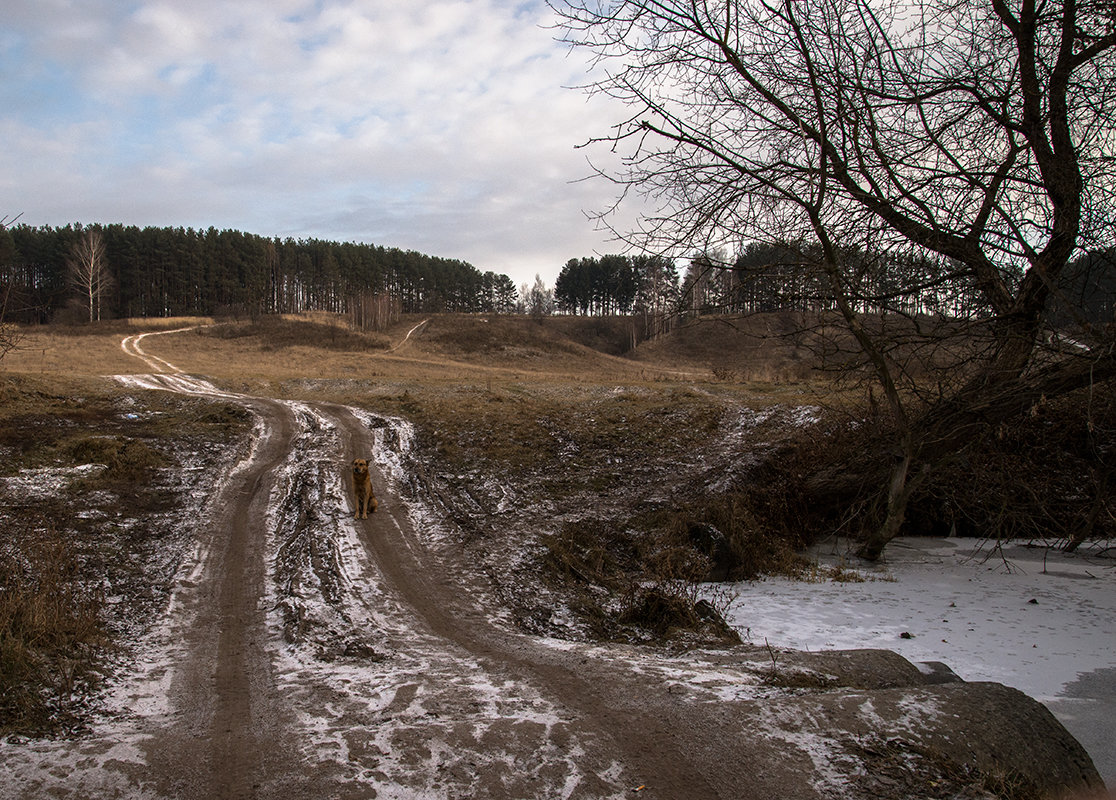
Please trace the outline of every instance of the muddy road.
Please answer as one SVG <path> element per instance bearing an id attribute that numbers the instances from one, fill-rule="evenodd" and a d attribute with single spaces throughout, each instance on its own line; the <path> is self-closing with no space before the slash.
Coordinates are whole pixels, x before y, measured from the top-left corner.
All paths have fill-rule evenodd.
<path id="1" fill-rule="evenodd" d="M 485 608 L 455 568 L 453 549 L 429 547 L 395 486 L 398 452 L 410 433 L 405 423 L 338 406 L 289 402 L 224 392 L 144 350 L 146 335 L 125 338 L 122 347 L 152 371 L 117 379 L 136 390 L 162 390 L 232 401 L 247 407 L 257 420 L 251 447 L 210 498 L 200 520 L 182 520 L 196 529 L 197 549 L 180 571 L 170 607 L 149 638 L 137 668 L 114 687 L 111 713 L 81 740 L 37 743 L 6 753 L 6 790 L 19 797 L 331 798 L 414 797 L 621 797 L 637 789 L 647 797 L 743 797 L 742 784 L 754 785 L 756 797 L 770 797 L 779 784 L 755 775 L 752 742 L 741 751 L 737 727 L 717 702 L 698 702 L 677 686 L 677 666 L 622 649 L 595 648 L 529 638 L 501 623 L 498 609 Z M 357 456 L 371 458 L 380 510 L 365 521 L 354 519 L 345 475 L 348 463 Z"/>
<path id="2" fill-rule="evenodd" d="M 127 387 L 224 399 L 250 409 L 256 421 L 253 439 L 207 501 L 199 518 L 181 520 L 195 532 L 196 547 L 179 571 L 170 605 L 136 649 L 135 664 L 112 685 L 106 711 L 81 738 L 8 744 L 0 752 L 0 796 L 26 798 L 689 798 L 734 798 L 888 796 L 878 786 L 850 784 L 849 775 L 864 773 L 861 732 L 875 728 L 881 736 L 932 728 L 951 701 L 970 706 L 966 687 L 926 687 L 918 669 L 889 653 L 871 659 L 871 679 L 884 691 L 870 696 L 830 691 L 853 662 L 840 656 L 821 661 L 749 648 L 671 654 L 646 648 L 581 644 L 526 636 L 507 623 L 482 586 L 471 585 L 452 541 L 428 535 L 432 517 L 398 490 L 412 433 L 406 422 L 342 406 L 274 400 L 225 392 L 148 352 L 148 334 L 126 338 L 121 346 L 150 372 L 116 378 Z M 345 473 L 354 457 L 370 458 L 380 509 L 366 520 L 356 520 Z M 770 681 L 777 657 L 784 677 L 790 688 Z M 861 659 L 854 681 L 865 683 Z"/>

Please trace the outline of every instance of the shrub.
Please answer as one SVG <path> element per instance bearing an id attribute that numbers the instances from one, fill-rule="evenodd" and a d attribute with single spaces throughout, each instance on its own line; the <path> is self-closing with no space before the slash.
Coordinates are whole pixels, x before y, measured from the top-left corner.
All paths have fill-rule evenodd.
<path id="1" fill-rule="evenodd" d="M 104 644 L 105 636 L 99 611 L 104 599 L 82 579 L 79 561 L 62 536 L 50 529 L 36 537 L 20 537 L 19 549 L 11 541 L 0 557 L 0 730 L 43 731 L 73 723 L 75 717 L 69 705 L 77 684 L 95 678 L 96 654 Z"/>
<path id="2" fill-rule="evenodd" d="M 154 469 L 165 466 L 166 460 L 163 455 L 141 440 L 117 436 L 110 437 L 98 436 L 91 436 L 77 439 L 70 442 L 68 449 L 70 456 L 75 463 L 84 464 L 103 464 L 108 468 L 96 480 L 109 482 L 118 481 L 134 481 L 142 478 Z"/>
<path id="3" fill-rule="evenodd" d="M 701 622 L 695 610 L 694 603 L 680 592 L 672 591 L 660 585 L 635 587 L 622 601 L 622 609 L 617 619 L 623 624 L 633 624 L 651 631 L 660 637 L 667 635 L 672 629 L 693 629 L 700 626 Z"/>

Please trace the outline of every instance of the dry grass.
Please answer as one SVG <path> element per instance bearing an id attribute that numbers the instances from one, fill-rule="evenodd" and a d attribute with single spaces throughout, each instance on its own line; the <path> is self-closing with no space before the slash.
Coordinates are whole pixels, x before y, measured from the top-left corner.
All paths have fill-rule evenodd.
<path id="1" fill-rule="evenodd" d="M 837 417 L 805 430 L 776 421 L 741 435 L 741 408 L 856 403 L 815 370 L 811 342 L 794 334 L 788 316 L 699 323 L 623 356 L 628 321 L 489 317 L 410 317 L 378 336 L 352 333 L 337 316 L 298 316 L 206 326 L 210 320 L 173 320 L 151 328 L 132 321 L 77 329 L 26 328 L 23 347 L 0 360 L 0 474 L 93 461 L 107 468 L 72 484 L 74 505 L 100 497 L 114 517 L 160 513 L 150 498 L 126 488 L 135 475 L 161 471 L 185 438 L 210 449 L 247 429 L 244 410 L 153 393 L 137 401 L 146 412 L 124 424 L 121 392 L 99 375 L 149 371 L 119 348 L 129 333 L 199 327 L 144 339 L 144 350 L 236 391 L 296 399 L 333 401 L 405 417 L 417 426 L 413 490 L 449 514 L 466 562 L 474 562 L 516 620 L 540 633 L 643 641 L 676 636 L 692 641 L 725 640 L 715 609 L 696 603 L 696 583 L 780 572 L 811 574 L 795 553 L 813 531 L 849 529 L 848 509 L 870 523 L 872 511 L 855 497 L 811 506 L 802 500 L 827 466 L 837 473 L 866 449 L 873 432 Z M 15 587 L 0 597 L 0 704 L 0 728 L 60 725 L 64 697 L 79 675 L 93 676 L 105 634 L 88 571 L 117 580 L 122 570 L 139 586 L 150 569 L 137 554 L 150 544 L 106 531 L 97 520 L 77 527 L 67 509 L 50 500 L 27 507 L 0 561 L 0 584 Z M 1105 476 L 1067 486 L 1013 481 L 1013 470 L 1032 452 L 1047 463 L 1072 456 L 1085 464 L 1087 447 L 1110 446 L 1116 403 L 1093 401 L 1080 426 L 1048 426 L 1041 417 L 1000 436 L 983 461 L 970 460 L 956 486 L 943 477 L 929 482 L 918 512 L 993 485 L 1019 489 L 1001 513 L 976 496 L 973 505 L 1017 526 L 1018 492 L 1029 493 L 1065 518 L 1060 500 L 1080 506 L 1081 487 L 1097 496 Z M 585 627 L 575 630 L 550 621 L 557 600 Z"/>
<path id="2" fill-rule="evenodd" d="M 358 353 L 387 349 L 392 344 L 387 337 L 379 334 L 355 331 L 339 323 L 336 318 L 321 319 L 321 314 L 305 319 L 292 319 L 288 317 L 264 317 L 242 324 L 225 324 L 197 329 L 202 335 L 225 339 L 250 339 L 258 342 L 262 352 L 276 352 L 295 347 L 305 347 L 309 346 L 332 351 Z"/>
<path id="3" fill-rule="evenodd" d="M 156 393 L 135 399 L 105 379 L 0 375 L 0 527 L 5 533 L 0 545 L 0 733 L 49 734 L 81 726 L 88 702 L 107 667 L 121 631 L 140 628 L 159 615 L 190 533 L 178 514 L 188 493 L 179 476 L 166 469 L 183 452 L 200 467 L 248 428 L 249 418 L 240 408 Z M 196 480 L 211 472 L 200 468 Z"/>
<path id="4" fill-rule="evenodd" d="M 718 380 L 730 383 L 752 384 L 768 388 L 786 384 L 802 384 L 818 379 L 820 375 L 816 353 L 819 347 L 819 332 L 801 332 L 798 327 L 805 323 L 804 315 L 787 312 L 741 317 L 720 315 L 688 321 L 665 338 L 643 344 L 633 356 L 637 361 L 655 364 L 685 364 L 689 370 L 705 369 Z"/>
<path id="5" fill-rule="evenodd" d="M 464 531 L 484 527 L 485 490 L 472 483 L 493 481 L 514 487 L 523 502 L 578 511 L 588 503 L 608 526 L 638 524 L 645 535 L 623 580 L 601 581 L 624 600 L 622 614 L 630 623 L 660 630 L 664 627 L 640 611 L 672 607 L 631 589 L 629 576 L 652 575 L 666 597 L 673 597 L 705 567 L 706 558 L 676 536 L 678 526 L 719 513 L 701 508 L 723 502 L 698 490 L 687 493 L 685 522 L 650 519 L 642 509 L 650 497 L 659 508 L 684 472 L 700 482 L 705 450 L 717 446 L 729 413 L 740 406 L 804 402 L 811 387 L 804 383 L 769 386 L 745 382 L 737 372 L 713 374 L 704 346 L 693 345 L 689 360 L 673 349 L 661 359 L 642 351 L 635 358 L 618 356 L 631 341 L 630 321 L 615 319 L 432 316 L 404 318 L 379 340 L 346 331 L 340 318 L 320 314 L 221 324 L 144 339 L 143 350 L 238 391 L 301 399 L 334 400 L 408 418 L 416 425 L 424 471 L 470 476 L 438 490 L 455 504 L 481 502 L 481 514 L 458 514 Z M 124 355 L 118 344 L 134 325 L 105 325 L 99 336 L 90 325 L 80 337 L 47 329 L 29 329 L 25 351 L 0 363 L 0 370 L 37 373 L 46 364 L 68 364 L 70 371 L 89 375 L 148 371 L 147 365 Z M 105 450 L 96 457 L 103 462 L 131 458 L 128 441 L 110 436 L 94 441 L 55 441 L 41 459 L 76 456 L 81 448 Z M 167 330 L 209 321 L 176 320 Z M 550 530 L 551 520 L 518 522 Z M 94 480 L 111 481 L 111 470 Z M 691 602 L 685 618 L 696 619 Z"/>
<path id="6" fill-rule="evenodd" d="M 25 733 L 72 727 L 79 718 L 80 686 L 97 680 L 98 654 L 107 641 L 101 610 L 104 601 L 95 583 L 88 582 L 72 545 L 62 533 L 48 525 L 8 542 L 0 552 L 0 662 L 0 733 L 15 731 Z"/>
<path id="7" fill-rule="evenodd" d="M 147 369 L 145 365 L 124 353 L 120 346 L 122 338 L 128 335 L 212 324 L 212 320 L 205 318 L 169 318 L 115 320 L 83 325 L 61 326 L 29 326 L 20 328 L 21 339 L 17 348 L 6 354 L 0 362 L 0 372 L 40 375 L 85 376 L 136 373 Z"/>
<path id="8" fill-rule="evenodd" d="M 761 343 L 726 368 L 709 362 L 705 340 L 695 331 L 689 344 L 665 347 L 649 342 L 623 357 L 615 355 L 628 335 L 626 320 L 599 320 L 569 317 L 548 318 L 541 321 L 518 317 L 412 316 L 403 319 L 379 337 L 347 332 L 339 315 L 318 314 L 214 325 L 210 319 L 182 318 L 163 322 L 127 320 L 64 328 L 43 326 L 23 328 L 21 347 L 0 360 L 0 373 L 87 375 L 123 374 L 149 371 L 149 366 L 122 352 L 119 342 L 126 334 L 197 326 L 192 330 L 144 339 L 144 351 L 166 359 L 188 373 L 209 376 L 232 385 L 285 392 L 310 390 L 309 381 L 359 381 L 386 387 L 376 395 L 465 385 L 480 387 L 552 384 L 559 386 L 630 385 L 701 387 L 717 393 L 789 397 L 811 388 L 811 380 L 766 383 L 752 379 L 769 376 L 779 355 Z M 426 324 L 404 342 L 409 331 L 424 320 Z M 293 381 L 304 381 L 300 387 L 282 386 Z M 334 393 L 344 387 L 332 386 L 322 390 Z M 828 392 L 828 380 L 815 384 Z M 723 342 L 719 349 L 729 351 L 731 343 Z"/>
<path id="9" fill-rule="evenodd" d="M 845 406 L 854 412 L 861 398 L 837 389 L 827 374 L 815 371 L 820 320 L 812 333 L 795 332 L 803 320 L 787 314 L 699 321 L 628 353 L 632 322 L 620 319 L 437 316 L 404 318 L 380 336 L 351 332 L 337 315 L 314 314 L 206 326 L 210 320 L 168 320 L 155 329 L 198 328 L 144 339 L 144 350 L 237 391 L 297 399 L 334 401 L 408 418 L 417 428 L 417 471 L 465 535 L 481 540 L 489 527 L 529 537 L 553 579 L 570 590 L 588 618 L 609 608 L 598 628 L 615 632 L 617 614 L 651 629 L 662 628 L 642 612 L 659 608 L 671 629 L 680 619 L 669 604 L 630 589 L 645 581 L 670 593 L 702 576 L 721 580 L 805 569 L 795 552 L 813 534 L 839 529 L 852 534 L 874 521 L 870 485 L 830 497 L 823 490 L 872 456 L 877 429 L 837 416 L 805 433 L 781 422 L 741 439 L 734 427 L 741 408 L 813 405 Z M 947 519 L 1021 533 L 1046 518 L 1110 526 L 1113 484 L 1101 473 L 1087 474 L 1088 448 L 1109 447 L 1115 410 L 1094 398 L 1080 425 L 1050 425 L 1040 416 L 997 438 L 952 474 L 933 477 L 912 504 L 912 524 Z M 102 426 L 114 409 L 47 391 L 25 393 L 24 408 L 0 434 L 0 446 L 24 466 L 91 457 L 112 467 L 86 484 L 110 488 L 115 474 L 159 465 L 156 429 L 147 440 Z M 137 322 L 116 322 L 69 331 L 27 328 L 24 348 L 0 361 L 0 404 L 18 383 L 55 368 L 75 387 L 79 376 L 148 371 L 147 365 L 125 355 L 119 346 L 122 336 L 145 329 Z M 1051 481 L 1036 467 L 1037 482 L 1016 481 L 1019 464 L 1058 464 Z M 62 408 L 81 425 L 67 432 L 40 422 Z M 512 488 L 518 505 L 514 515 L 498 510 L 505 505 L 503 487 Z M 1012 502 L 993 507 L 985 494 L 991 485 Z M 1067 409 L 1051 409 L 1049 415 L 1066 419 Z M 959 515 L 959 499 L 974 511 Z"/>

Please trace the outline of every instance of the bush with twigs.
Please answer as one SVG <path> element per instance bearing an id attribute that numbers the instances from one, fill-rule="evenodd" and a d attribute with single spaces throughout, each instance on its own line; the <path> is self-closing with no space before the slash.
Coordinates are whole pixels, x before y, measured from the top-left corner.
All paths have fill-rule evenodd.
<path id="1" fill-rule="evenodd" d="M 20 536 L 18 546 L 11 539 L 0 556 L 0 731 L 43 731 L 72 725 L 77 721 L 76 691 L 82 683 L 97 681 L 97 654 L 107 642 L 99 610 L 104 602 L 97 589 L 83 581 L 80 564 L 76 554 L 59 533 L 49 527 L 36 535 Z"/>

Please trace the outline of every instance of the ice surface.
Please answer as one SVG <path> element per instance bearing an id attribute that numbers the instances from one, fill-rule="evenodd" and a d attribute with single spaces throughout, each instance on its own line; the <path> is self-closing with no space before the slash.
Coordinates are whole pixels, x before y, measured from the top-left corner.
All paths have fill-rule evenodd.
<path id="1" fill-rule="evenodd" d="M 905 539 L 892 541 L 879 565 L 862 564 L 840 543 L 829 543 L 815 553 L 819 567 L 837 566 L 864 580 L 807 582 L 778 578 L 735 584 L 730 589 L 738 596 L 726 616 L 743 637 L 754 642 L 814 651 L 840 649 L 877 648 L 894 650 L 913 662 L 940 661 L 966 681 L 993 681 L 1017 688 L 1046 704 L 1088 749 L 1108 785 L 1116 785 L 1116 653 L 1116 560 L 1104 544 L 1083 546 L 1078 554 L 1065 554 L 1050 544 L 1004 544 L 967 539 Z M 1072 688 L 1091 675 L 1095 686 L 1083 697 Z"/>

